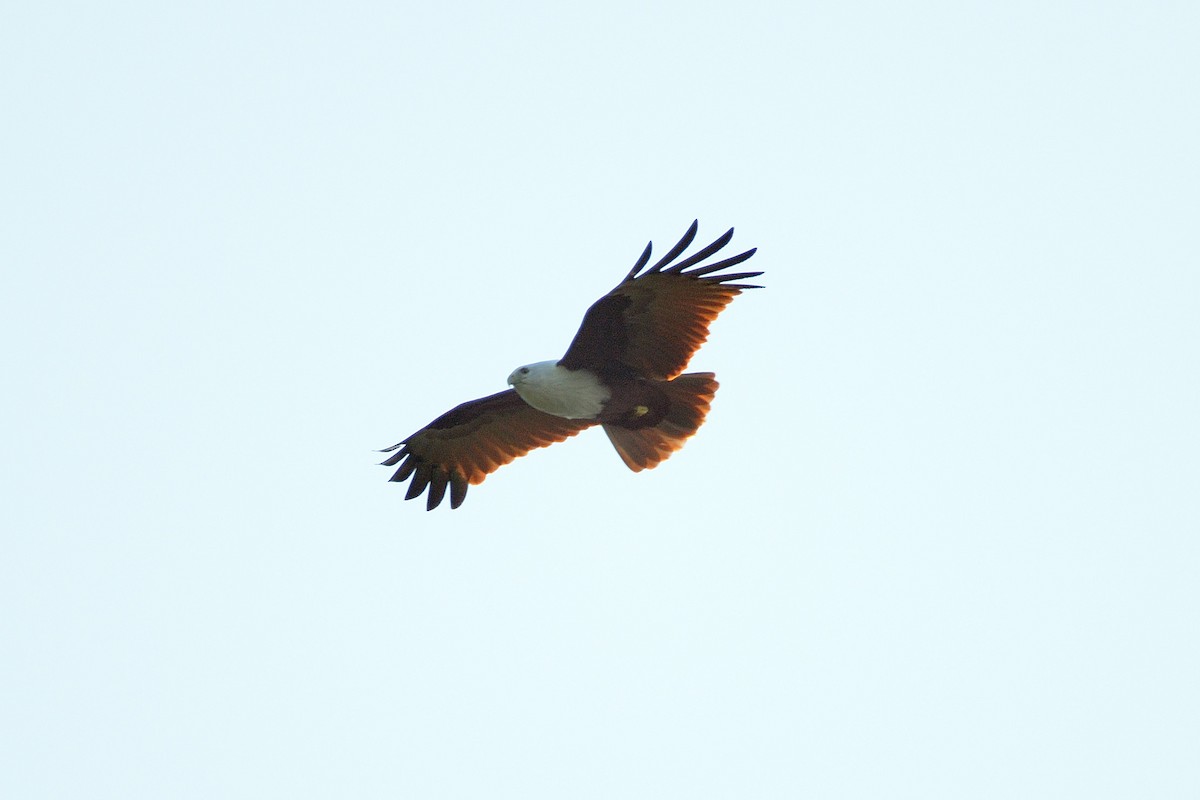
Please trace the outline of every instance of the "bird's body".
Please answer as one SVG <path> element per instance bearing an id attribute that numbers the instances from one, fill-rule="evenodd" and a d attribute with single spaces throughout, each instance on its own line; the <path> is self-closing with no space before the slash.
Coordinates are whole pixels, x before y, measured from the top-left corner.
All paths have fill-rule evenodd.
<path id="1" fill-rule="evenodd" d="M 729 243 L 733 230 L 678 264 L 670 265 L 689 246 L 698 228 L 695 221 L 680 242 L 661 260 L 643 272 L 652 251 L 649 244 L 623 282 L 592 306 L 562 359 L 529 364 L 513 371 L 508 379 L 511 389 L 458 406 L 385 452 L 396 451 L 383 464 L 398 467 L 391 481 L 413 479 L 405 498 L 412 499 L 429 490 L 427 509 L 438 506 L 449 487 L 453 509 L 462 504 L 469 484 L 480 484 L 489 473 L 531 450 L 563 440 L 599 423 L 628 467 L 635 471 L 654 467 L 682 445 L 702 424 L 718 385 L 712 373 L 681 374 L 696 349 L 706 340 L 708 325 L 742 289 L 759 287 L 729 282 L 759 276 L 761 272 L 714 274 L 753 256 L 753 249 L 712 265 L 695 266 Z"/>

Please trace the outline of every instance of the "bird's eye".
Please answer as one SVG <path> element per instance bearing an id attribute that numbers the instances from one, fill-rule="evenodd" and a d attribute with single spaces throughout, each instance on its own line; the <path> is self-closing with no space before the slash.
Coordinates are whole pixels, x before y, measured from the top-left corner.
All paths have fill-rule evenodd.
<path id="1" fill-rule="evenodd" d="M 520 373 L 524 375 L 529 373 L 529 369 L 527 367 L 523 367 L 519 369 Z"/>

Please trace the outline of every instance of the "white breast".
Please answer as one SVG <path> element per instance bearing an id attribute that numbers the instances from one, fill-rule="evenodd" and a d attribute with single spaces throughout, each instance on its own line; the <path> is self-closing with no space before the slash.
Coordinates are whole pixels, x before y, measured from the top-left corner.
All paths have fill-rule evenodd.
<path id="1" fill-rule="evenodd" d="M 593 419 L 598 416 L 611 393 L 592 372 L 585 370 L 569 370 L 559 366 L 553 361 L 546 361 L 520 367 L 509 376 L 508 381 L 526 403 L 543 412 L 568 419 Z"/>

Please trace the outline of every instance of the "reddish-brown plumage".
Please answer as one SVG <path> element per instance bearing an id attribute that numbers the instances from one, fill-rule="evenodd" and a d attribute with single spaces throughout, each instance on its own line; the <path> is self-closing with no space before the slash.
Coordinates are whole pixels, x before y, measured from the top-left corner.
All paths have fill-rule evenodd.
<path id="1" fill-rule="evenodd" d="M 382 463 L 387 466 L 401 465 L 390 480 L 400 482 L 414 477 L 405 499 L 413 499 L 429 487 L 427 507 L 431 510 L 441 503 L 448 485 L 451 492 L 451 506 L 456 509 L 465 499 L 467 486 L 481 484 L 488 474 L 532 450 L 562 441 L 598 423 L 592 420 L 570 420 L 546 414 L 527 405 L 514 390 L 510 389 L 485 398 L 462 404 L 403 441 L 384 451 L 395 453 Z"/>
<path id="2" fill-rule="evenodd" d="M 626 465 L 635 472 L 654 467 L 684 445 L 687 439 L 695 433 L 704 420 L 719 385 L 712 373 L 689 373 L 662 384 L 668 400 L 667 411 L 655 426 L 634 428 L 610 424 L 603 424 L 605 432 Z"/>
<path id="3" fill-rule="evenodd" d="M 628 297 L 631 301 L 625 317 L 637 323 L 629 325 L 629 343 L 621 362 L 645 376 L 667 381 L 682 373 L 693 355 L 707 339 L 709 325 L 741 289 L 712 282 L 682 281 L 673 274 L 654 273 L 619 286 L 613 293 Z"/>
<path id="4" fill-rule="evenodd" d="M 383 464 L 398 467 L 391 481 L 412 480 L 405 499 L 413 499 L 428 489 L 427 509 L 438 507 L 449 488 L 452 509 L 462 504 L 469 485 L 481 483 L 489 473 L 536 448 L 564 440 L 593 425 L 601 423 L 620 456 L 631 470 L 651 469 L 678 449 L 702 425 L 718 386 L 712 373 L 680 374 L 707 337 L 709 325 L 741 290 L 758 286 L 731 282 L 756 277 L 762 272 L 723 274 L 719 271 L 745 261 L 756 252 L 752 249 L 720 262 L 698 266 L 730 242 L 734 230 L 677 264 L 671 264 L 690 244 L 698 229 L 695 221 L 677 245 L 648 270 L 650 244 L 621 283 L 587 310 L 579 331 L 555 369 L 591 371 L 610 393 L 597 419 L 565 419 L 532 408 L 512 389 L 458 406 L 385 452 L 395 452 Z"/>
<path id="5" fill-rule="evenodd" d="M 707 337 L 709 325 L 742 289 L 761 287 L 729 282 L 755 277 L 763 273 L 712 274 L 751 258 L 755 249 L 707 266 L 694 266 L 726 245 L 732 239 L 733 229 L 705 248 L 680 263 L 668 266 L 690 244 L 698 229 L 695 221 L 681 241 L 662 260 L 643 272 L 651 251 L 649 244 L 625 280 L 587 310 L 582 326 L 559 364 L 570 369 L 588 368 L 600 374 L 617 372 L 666 381 L 680 374 Z"/>

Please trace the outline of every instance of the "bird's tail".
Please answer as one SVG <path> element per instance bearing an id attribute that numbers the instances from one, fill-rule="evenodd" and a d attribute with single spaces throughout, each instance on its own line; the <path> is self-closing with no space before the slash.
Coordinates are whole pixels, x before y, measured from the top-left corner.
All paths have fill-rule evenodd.
<path id="1" fill-rule="evenodd" d="M 686 440 L 694 434 L 703 422 L 719 385 L 713 373 L 693 373 L 681 375 L 672 380 L 656 384 L 666 395 L 669 402 L 668 412 L 656 426 L 640 428 L 626 428 L 607 423 L 602 426 L 624 463 L 635 472 L 654 467 L 682 447 Z"/>

